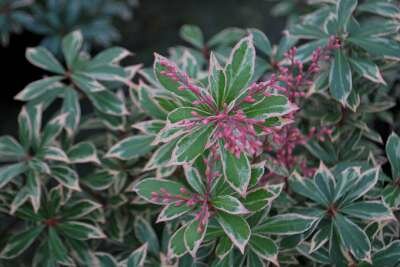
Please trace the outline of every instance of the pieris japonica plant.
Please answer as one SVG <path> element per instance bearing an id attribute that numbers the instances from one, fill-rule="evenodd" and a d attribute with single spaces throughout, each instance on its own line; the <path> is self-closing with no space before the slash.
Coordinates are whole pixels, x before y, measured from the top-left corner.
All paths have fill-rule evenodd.
<path id="1" fill-rule="evenodd" d="M 227 28 L 206 40 L 202 30 L 194 25 L 184 25 L 179 34 L 189 46 L 173 46 L 165 56 L 155 53 L 153 66 L 127 65 L 122 61 L 132 53 L 121 47 L 108 48 L 91 56 L 85 48 L 85 39 L 91 39 L 84 28 L 57 36 L 60 50 L 51 51 L 42 46 L 27 48 L 26 57 L 31 64 L 43 70 L 43 77 L 29 84 L 14 97 L 24 104 L 17 119 L 18 133 L 0 137 L 0 266 L 249 266 L 397 266 L 400 262 L 399 219 L 400 191 L 400 139 L 396 131 L 394 108 L 398 78 L 400 51 L 398 31 L 400 11 L 395 2 L 379 0 L 369 1 L 341 0 L 337 1 L 312 1 L 303 9 L 313 13 L 305 14 L 298 10 L 277 45 L 272 44 L 265 33 L 257 29 Z M 387 133 L 375 125 L 386 125 Z"/>

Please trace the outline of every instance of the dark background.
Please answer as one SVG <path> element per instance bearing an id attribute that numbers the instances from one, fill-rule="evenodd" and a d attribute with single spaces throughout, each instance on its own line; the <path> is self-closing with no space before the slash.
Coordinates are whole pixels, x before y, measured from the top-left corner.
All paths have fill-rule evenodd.
<path id="1" fill-rule="evenodd" d="M 129 21 L 119 21 L 115 22 L 122 36 L 121 40 L 116 44 L 127 48 L 136 54 L 128 63 L 143 63 L 147 66 L 152 63 L 154 51 L 166 55 L 168 47 L 184 43 L 179 37 L 179 28 L 185 24 L 194 24 L 200 26 L 204 33 L 206 40 L 211 36 L 227 27 L 235 26 L 243 28 L 254 27 L 264 30 L 273 43 L 277 42 L 285 25 L 285 19 L 270 17 L 269 12 L 273 3 L 264 0 L 140 0 L 138 6 L 132 10 L 133 18 Z M 26 47 L 35 46 L 39 44 L 41 37 L 24 31 L 21 35 L 11 35 L 10 44 L 6 47 L 0 47 L 1 83 L 0 114 L 0 134 L 16 134 L 17 126 L 17 116 L 22 103 L 14 100 L 13 97 L 29 83 L 38 79 L 44 74 L 41 70 L 31 65 L 25 58 Z"/>

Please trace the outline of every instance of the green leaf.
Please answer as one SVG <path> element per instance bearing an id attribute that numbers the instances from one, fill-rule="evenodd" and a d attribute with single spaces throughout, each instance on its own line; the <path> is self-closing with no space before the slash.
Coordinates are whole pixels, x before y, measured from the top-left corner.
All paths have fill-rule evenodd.
<path id="1" fill-rule="evenodd" d="M 399 240 L 395 240 L 385 247 L 376 252 L 372 259 L 373 265 L 377 267 L 382 266 L 396 266 L 398 263 L 400 259 L 400 242 Z"/>
<path id="2" fill-rule="evenodd" d="M 201 30 L 198 26 L 192 25 L 183 25 L 180 30 L 180 37 L 197 48 L 202 49 L 204 45 L 204 38 Z"/>
<path id="3" fill-rule="evenodd" d="M 342 50 L 339 49 L 335 51 L 335 55 L 330 68 L 329 81 L 330 91 L 332 95 L 335 99 L 339 101 L 343 104 L 346 103 L 346 100 L 350 94 L 352 87 L 352 75 L 349 62 L 348 63 L 347 57 L 343 54 Z"/>
<path id="4" fill-rule="evenodd" d="M 27 108 L 24 105 L 21 110 L 18 116 L 18 120 L 19 132 L 18 131 L 20 141 L 25 150 L 29 149 L 32 144 L 33 134 L 34 136 L 33 122 L 31 121 L 31 117 L 29 116 Z"/>
<path id="5" fill-rule="evenodd" d="M 102 239 L 106 237 L 100 228 L 94 226 L 89 224 L 76 221 L 66 221 L 68 222 L 63 222 L 57 225 L 57 230 L 61 231 L 64 235 L 72 239 L 82 240 L 95 239 Z"/>
<path id="6" fill-rule="evenodd" d="M 18 143 L 18 141 L 14 138 L 10 136 L 4 136 L 0 137 L 0 157 L 2 157 L 14 159 L 18 159 L 22 158 L 26 155 L 25 152 L 24 148 Z"/>
<path id="7" fill-rule="evenodd" d="M 145 155 L 150 152 L 153 148 L 152 143 L 155 137 L 144 135 L 136 135 L 124 139 L 120 141 L 111 147 L 109 151 L 107 152 L 106 157 L 119 159 L 124 160 L 128 160 L 136 158 Z"/>
<path id="8" fill-rule="evenodd" d="M 103 253 L 97 252 L 96 254 L 95 252 L 96 261 L 95 259 L 96 264 L 100 267 L 118 267 L 119 265 L 115 258 L 111 255 L 107 253 Z"/>
<path id="9" fill-rule="evenodd" d="M 146 120 L 148 121 L 143 121 L 133 124 L 132 127 L 137 129 L 141 131 L 143 133 L 147 135 L 157 135 L 160 130 L 165 127 L 165 121 L 159 120 Z"/>
<path id="10" fill-rule="evenodd" d="M 51 253 L 50 257 L 54 258 L 57 262 L 62 263 L 67 263 L 71 261 L 71 260 L 68 255 L 68 251 L 66 247 L 64 245 L 56 230 L 52 227 L 48 227 L 48 248 Z"/>
<path id="11" fill-rule="evenodd" d="M 269 56 L 271 56 L 272 52 L 272 47 L 270 42 L 267 36 L 261 31 L 257 29 L 253 28 L 252 27 L 249 31 L 253 37 L 255 47 L 265 54 Z"/>
<path id="12" fill-rule="evenodd" d="M 278 248 L 277 246 L 272 239 L 269 238 L 261 235 L 255 234 L 253 234 L 250 239 L 249 244 L 250 244 L 250 248 L 260 257 L 264 259 L 272 262 L 276 265 L 278 265 L 277 262 Z"/>
<path id="13" fill-rule="evenodd" d="M 349 203 L 364 196 L 364 195 L 374 187 L 378 180 L 379 176 L 379 166 L 378 168 L 374 168 L 366 171 L 361 174 L 358 179 L 351 184 L 349 186 L 348 192 L 344 198 L 343 201 L 345 203 Z"/>
<path id="14" fill-rule="evenodd" d="M 184 240 L 186 249 L 194 259 L 198 250 L 199 249 L 202 242 L 206 233 L 207 225 L 205 225 L 205 228 L 200 231 L 199 227 L 200 225 L 200 220 L 194 220 L 190 222 L 189 222 L 184 232 Z"/>
<path id="15" fill-rule="evenodd" d="M 317 203 L 321 205 L 326 205 L 329 203 L 328 200 L 324 194 L 320 190 L 317 186 L 313 180 L 301 177 L 298 173 L 294 172 L 289 178 L 289 184 L 291 189 L 296 193 L 307 198 L 312 200 Z"/>
<path id="16" fill-rule="evenodd" d="M 354 44 L 363 48 L 372 55 L 374 55 L 389 59 L 398 60 L 400 59 L 400 47 L 396 41 L 384 38 L 374 37 L 368 36 L 364 37 L 359 36 L 355 37 L 348 37 L 348 41 Z"/>
<path id="17" fill-rule="evenodd" d="M 337 7 L 336 11 L 337 17 L 337 26 L 341 32 L 347 32 L 348 28 L 349 21 L 351 17 L 352 14 L 356 8 L 357 4 L 357 0 L 339 0 L 337 3 L 336 7 Z"/>
<path id="18" fill-rule="evenodd" d="M 212 37 L 207 43 L 208 47 L 215 47 L 220 45 L 223 46 L 229 46 L 233 44 L 243 37 L 246 33 L 243 29 L 232 27 L 223 30 Z"/>
<path id="19" fill-rule="evenodd" d="M 345 249 L 349 250 L 356 258 L 360 260 L 365 259 L 370 259 L 371 247 L 370 242 L 366 234 L 355 224 L 350 220 L 340 214 L 336 214 L 334 218 L 334 224 L 337 231 L 340 237 L 341 243 Z"/>
<path id="20" fill-rule="evenodd" d="M 385 149 L 386 151 L 387 156 L 391 166 L 392 175 L 393 179 L 400 178 L 400 138 L 396 133 L 392 132 L 387 141 Z"/>
<path id="21" fill-rule="evenodd" d="M 209 89 L 213 98 L 215 102 L 219 108 L 222 106 L 224 98 L 226 92 L 227 82 L 227 78 L 224 70 L 220 65 L 217 59 L 214 54 L 215 53 L 211 53 L 210 56 L 209 71 L 208 75 Z"/>
<path id="22" fill-rule="evenodd" d="M 251 231 L 249 226 L 245 219 L 241 217 L 236 215 L 232 215 L 224 212 L 219 211 L 216 215 L 216 218 L 218 222 L 223 229 L 225 233 L 233 243 L 243 254 L 245 247 L 250 239 Z"/>
<path id="23" fill-rule="evenodd" d="M 373 82 L 377 83 L 386 84 L 383 78 L 377 65 L 371 61 L 367 59 L 358 58 L 352 59 L 354 58 L 349 58 L 349 62 L 350 62 L 352 67 L 357 73 L 365 78 L 370 80 Z"/>
<path id="24" fill-rule="evenodd" d="M 255 227 L 254 231 L 257 233 L 279 235 L 293 235 L 302 233 L 310 229 L 313 225 L 318 219 L 318 218 L 306 216 L 298 214 L 292 213 L 282 214 L 267 218 L 264 223 Z"/>
<path id="25" fill-rule="evenodd" d="M 146 242 L 145 244 L 133 251 L 129 256 L 126 263 L 126 267 L 143 267 L 144 265 L 147 254 L 147 250 L 148 246 Z"/>
<path id="26" fill-rule="evenodd" d="M 358 11 L 363 12 L 367 12 L 380 15 L 386 17 L 398 19 L 400 18 L 400 8 L 395 3 L 387 1 L 368 1 L 370 2 L 365 2 L 359 5 L 358 7 Z"/>
<path id="27" fill-rule="evenodd" d="M 135 185 L 133 190 L 141 197 L 147 201 L 156 204 L 166 204 L 161 200 L 157 200 L 151 197 L 153 192 L 160 193 L 160 190 L 165 190 L 171 195 L 181 195 L 181 188 L 186 188 L 182 184 L 170 180 L 150 178 L 146 178 Z"/>
<path id="28" fill-rule="evenodd" d="M 208 116 L 212 115 L 208 113 L 203 111 L 200 109 L 192 107 L 180 107 L 175 109 L 169 113 L 168 114 L 167 120 L 171 123 L 175 123 L 179 122 L 183 120 L 191 119 L 195 118 L 193 114 L 193 112 L 195 112 L 203 116 Z"/>
<path id="29" fill-rule="evenodd" d="M 67 114 L 60 114 L 47 123 L 43 130 L 43 132 L 40 139 L 40 147 L 42 147 L 47 146 L 53 144 L 54 141 L 59 135 L 63 129 L 64 125 L 65 126 Z"/>
<path id="30" fill-rule="evenodd" d="M 40 207 L 41 195 L 41 186 L 40 175 L 34 171 L 30 171 L 27 176 L 25 186 L 21 188 L 15 196 L 10 206 L 10 214 L 14 214 L 27 200 L 30 200 L 34 212 L 37 213 Z"/>
<path id="31" fill-rule="evenodd" d="M 193 128 L 192 132 L 186 135 L 180 139 L 176 145 L 176 149 L 174 151 L 174 157 L 177 163 L 185 163 L 190 162 L 196 159 L 205 149 L 214 128 L 212 124 L 204 127 L 198 127 L 195 131 Z"/>
<path id="32" fill-rule="evenodd" d="M 35 48 L 28 48 L 26 51 L 26 57 L 30 63 L 40 68 L 59 74 L 64 74 L 65 71 L 61 64 L 58 61 L 46 48 L 42 47 L 37 47 Z"/>
<path id="33" fill-rule="evenodd" d="M 83 43 L 83 37 L 81 32 L 79 31 L 74 31 L 65 36 L 62 41 L 62 50 L 67 64 L 70 69 L 73 69 L 75 60 L 76 60 L 78 56 Z"/>
<path id="34" fill-rule="evenodd" d="M 62 76 L 54 76 L 50 77 L 47 77 L 37 81 L 35 81 L 29 84 L 20 92 L 15 96 L 15 99 L 22 101 L 29 101 L 44 95 L 45 94 L 51 90 L 57 88 L 61 87 L 62 85 L 63 84 L 59 83 L 63 78 Z"/>
<path id="35" fill-rule="evenodd" d="M 197 99 L 196 95 L 189 90 L 180 90 L 177 88 L 181 85 L 180 84 L 172 79 L 161 74 L 162 71 L 165 71 L 166 68 L 163 66 L 161 66 L 160 61 L 164 60 L 172 62 L 170 60 L 158 54 L 155 54 L 154 68 L 154 72 L 155 76 L 160 84 L 167 90 L 179 97 L 180 97 L 184 100 L 192 102 L 193 101 Z"/>
<path id="36" fill-rule="evenodd" d="M 43 147 L 40 151 L 38 157 L 42 158 L 46 160 L 60 161 L 61 162 L 69 163 L 69 159 L 65 152 L 59 148 L 54 146 L 45 146 L 47 147 Z"/>
<path id="37" fill-rule="evenodd" d="M 62 165 L 51 166 L 51 177 L 55 179 L 61 184 L 66 187 L 72 190 L 79 191 L 81 190 L 79 185 L 79 181 L 78 174 L 72 169 L 66 166 Z"/>
<path id="38" fill-rule="evenodd" d="M 104 91 L 92 92 L 87 94 L 90 100 L 95 107 L 97 109 L 101 112 L 111 115 L 117 116 L 126 115 L 128 112 L 124 104 L 121 99 L 120 99 L 113 93 L 108 90 L 102 90 Z"/>
<path id="39" fill-rule="evenodd" d="M 21 254 L 32 245 L 32 244 L 41 233 L 43 231 L 44 227 L 43 225 L 39 225 L 37 226 L 32 228 L 28 228 L 28 229 L 11 236 L 11 238 L 7 241 L 6 245 L 0 253 L 0 258 L 7 259 L 15 258 Z"/>
<path id="40" fill-rule="evenodd" d="M 93 212 L 102 208 L 103 207 L 99 204 L 95 202 L 88 199 L 80 199 L 82 200 L 75 201 L 72 203 L 68 203 L 68 204 L 63 210 L 62 214 L 62 218 L 66 220 L 76 220 L 84 217 Z"/>
<path id="41" fill-rule="evenodd" d="M 251 80 L 254 73 L 255 57 L 255 48 L 254 48 L 252 36 L 247 37 L 242 39 L 233 49 L 226 65 L 225 70 L 227 77 L 228 86 L 226 90 L 225 103 L 229 103 L 237 97 L 247 86 Z"/>
<path id="42" fill-rule="evenodd" d="M 224 259 L 233 248 L 233 244 L 227 236 L 222 236 L 219 240 L 215 252 L 219 259 Z"/>
<path id="43" fill-rule="evenodd" d="M 99 171 L 95 172 L 83 177 L 81 177 L 81 181 L 87 185 L 89 187 L 95 190 L 102 190 L 106 189 L 113 183 L 116 176 L 116 174 L 105 170 L 101 171 Z"/>
<path id="44" fill-rule="evenodd" d="M 86 163 L 90 162 L 98 164 L 100 164 L 100 162 L 97 156 L 97 152 L 96 148 L 92 142 L 80 142 L 69 149 L 68 154 L 68 158 L 70 159 L 71 163 Z"/>
<path id="45" fill-rule="evenodd" d="M 162 222 L 169 221 L 177 218 L 183 215 L 192 210 L 192 207 L 191 207 L 187 205 L 178 205 L 178 206 L 174 203 L 169 205 L 168 205 L 162 209 L 158 216 L 157 221 L 157 223 Z"/>
<path id="46" fill-rule="evenodd" d="M 238 158 L 230 152 L 228 151 L 221 144 L 220 151 L 224 176 L 229 185 L 242 196 L 246 195 L 247 188 L 249 184 L 251 176 L 251 168 L 250 163 L 247 157 L 242 153 L 239 158 Z"/>
<path id="47" fill-rule="evenodd" d="M 175 140 L 166 143 L 161 146 L 155 151 L 153 153 L 150 159 L 146 165 L 144 169 L 144 170 L 148 170 L 161 167 L 165 165 L 171 161 L 171 156 L 175 148 L 176 144 L 179 139 L 175 139 Z"/>
<path id="48" fill-rule="evenodd" d="M 265 119 L 273 117 L 280 116 L 287 114 L 296 109 L 296 106 L 292 105 L 285 96 L 277 95 L 272 96 L 264 97 L 259 101 L 243 109 L 247 116 L 258 119 Z"/>
<path id="49" fill-rule="evenodd" d="M 212 199 L 211 202 L 214 208 L 218 209 L 230 214 L 244 214 L 249 213 L 249 212 L 243 204 L 236 198 L 232 196 L 224 195 L 226 196 L 218 196 Z"/>
<path id="50" fill-rule="evenodd" d="M 248 193 L 243 201 L 244 206 L 252 212 L 257 212 L 263 210 L 266 206 L 270 205 L 275 198 L 278 197 L 283 187 L 281 184 L 277 194 L 271 191 L 270 191 L 266 188 L 257 188 L 249 192 Z"/>
<path id="51" fill-rule="evenodd" d="M 92 68 L 111 64 L 115 64 L 126 57 L 127 56 L 131 54 L 127 49 L 120 47 L 113 47 L 105 50 L 104 50 L 96 55 L 89 63 L 89 67 Z"/>
<path id="52" fill-rule="evenodd" d="M 4 166 L 0 167 L 0 188 L 4 187 L 7 183 L 8 183 L 15 177 L 23 173 L 27 170 L 27 166 L 25 162 L 20 162 L 22 163 L 17 163 Z"/>
<path id="53" fill-rule="evenodd" d="M 140 106 L 144 111 L 147 114 L 156 119 L 165 120 L 167 116 L 167 111 L 162 107 L 158 101 L 156 101 L 154 93 L 152 88 L 140 81 L 138 87 L 137 92 L 138 90 L 138 98 L 140 105 Z"/>
<path id="54" fill-rule="evenodd" d="M 134 227 L 135 235 L 140 242 L 143 243 L 147 243 L 148 248 L 149 252 L 153 253 L 154 255 L 158 255 L 160 251 L 160 247 L 158 239 L 156 234 L 150 223 L 148 222 L 143 218 L 141 217 L 136 217 L 134 224 Z"/>
<path id="55" fill-rule="evenodd" d="M 192 166 L 188 165 L 184 165 L 184 171 L 186 179 L 189 184 L 194 190 L 200 194 L 204 194 L 205 190 L 205 186 L 201 176 L 200 171 L 196 168 Z"/>
<path id="56" fill-rule="evenodd" d="M 67 87 L 64 94 L 64 99 L 61 111 L 63 113 L 68 113 L 65 124 L 65 129 L 67 132 L 69 136 L 72 136 L 78 128 L 81 116 L 81 111 L 79 101 L 79 97 L 77 92 L 71 88 Z"/>
<path id="57" fill-rule="evenodd" d="M 313 25 L 309 24 L 296 24 L 291 27 L 289 31 L 290 36 L 301 39 L 323 39 L 328 37 L 328 35 L 321 29 L 320 25 L 318 26 Z"/>
<path id="58" fill-rule="evenodd" d="M 106 90 L 106 87 L 100 83 L 95 79 L 85 73 L 77 72 L 79 73 L 72 73 L 71 77 L 75 85 L 84 92 L 90 94 L 88 93 L 93 93 L 100 92 Z"/>
<path id="59" fill-rule="evenodd" d="M 186 227 L 186 225 L 185 225 L 181 227 L 180 227 L 171 237 L 169 241 L 168 248 L 168 254 L 171 254 L 177 257 L 182 257 L 187 252 L 186 249 L 184 239 L 184 234 Z"/>
<path id="60" fill-rule="evenodd" d="M 366 220 L 377 221 L 390 220 L 395 218 L 391 210 L 384 202 L 380 201 L 362 201 L 360 202 L 352 203 L 341 208 L 340 211 L 347 215 L 347 216 L 361 219 Z"/>

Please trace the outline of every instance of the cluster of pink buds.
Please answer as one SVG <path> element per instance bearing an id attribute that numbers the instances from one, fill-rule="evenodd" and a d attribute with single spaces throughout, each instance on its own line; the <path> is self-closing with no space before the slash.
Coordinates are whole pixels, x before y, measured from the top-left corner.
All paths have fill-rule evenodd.
<path id="1" fill-rule="evenodd" d="M 180 188 L 181 195 L 171 195 L 166 189 L 162 188 L 161 187 L 160 192 L 152 192 L 152 200 L 157 202 L 161 202 L 165 204 L 169 204 L 174 203 L 177 207 L 182 205 L 184 204 L 190 207 L 202 202 L 201 196 L 197 194 L 193 194 L 186 189 L 187 188 L 181 187 L 183 188 Z"/>
<path id="2" fill-rule="evenodd" d="M 165 70 L 161 71 L 160 74 L 169 78 L 175 81 L 180 85 L 178 88 L 180 91 L 187 90 L 191 91 L 195 95 L 199 98 L 192 103 L 195 105 L 199 105 L 203 104 L 208 105 L 213 108 L 215 105 L 210 95 L 204 93 L 202 89 L 198 86 L 195 83 L 189 76 L 186 72 L 181 71 L 176 64 L 169 60 L 165 58 L 161 58 L 160 62 L 159 62 L 161 66 L 165 67 Z"/>
<path id="3" fill-rule="evenodd" d="M 309 140 L 315 138 L 322 141 L 328 136 L 328 137 L 332 134 L 332 130 L 325 127 L 319 130 L 318 131 L 315 127 L 311 128 L 307 136 L 303 135 L 299 129 L 293 125 L 289 125 L 278 129 L 271 134 L 272 143 L 276 146 L 278 146 L 278 150 L 271 146 L 267 146 L 265 150 L 270 152 L 275 151 L 276 159 L 279 164 L 286 167 L 287 169 L 291 170 L 297 166 L 299 167 L 304 176 L 312 176 L 316 168 L 309 168 L 305 160 L 298 157 L 294 155 L 294 150 L 297 146 L 306 144 Z"/>
<path id="4" fill-rule="evenodd" d="M 254 127 L 258 124 L 261 128 L 264 121 L 250 118 L 247 118 L 242 110 L 227 112 L 228 111 L 219 112 L 217 115 L 204 117 L 193 111 L 193 119 L 185 120 L 180 123 L 186 127 L 192 127 L 201 124 L 206 125 L 213 124 L 215 130 L 211 139 L 213 140 L 212 145 L 219 140 L 224 140 L 224 147 L 237 157 L 239 158 L 241 153 L 245 153 L 249 155 L 254 155 L 260 153 L 262 150 L 262 142 L 258 140 L 257 134 Z"/>
<path id="5" fill-rule="evenodd" d="M 277 79 L 285 85 L 281 86 L 286 90 L 280 90 L 293 102 L 297 102 L 307 94 L 302 90 L 312 85 L 314 75 L 320 71 L 320 61 L 329 59 L 332 51 L 340 47 L 340 40 L 333 35 L 326 46 L 322 48 L 318 48 L 313 52 L 310 65 L 305 69 L 302 62 L 296 59 L 297 48 L 290 49 L 285 55 L 286 61 L 290 63 L 286 66 L 277 65 L 279 74 Z M 332 130 L 328 128 L 323 128 L 318 130 L 314 127 L 310 129 L 309 133 L 305 137 L 295 124 L 289 124 L 281 128 L 272 130 L 272 142 L 279 147 L 275 150 L 270 145 L 265 149 L 270 152 L 275 151 L 277 162 L 291 170 L 297 165 L 305 176 L 311 176 L 316 169 L 307 167 L 306 161 L 294 155 L 294 149 L 299 145 L 303 145 L 312 138 L 316 138 L 323 141 L 325 137 L 332 135 Z M 290 120 L 295 120 L 295 111 L 285 117 Z"/>

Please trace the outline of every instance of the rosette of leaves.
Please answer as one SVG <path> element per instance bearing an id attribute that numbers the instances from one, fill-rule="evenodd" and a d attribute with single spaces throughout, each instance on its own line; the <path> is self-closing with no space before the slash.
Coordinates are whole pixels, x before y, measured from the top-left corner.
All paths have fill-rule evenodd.
<path id="1" fill-rule="evenodd" d="M 211 263 L 206 259 L 202 258 L 202 249 L 215 253 L 217 257 L 214 264 L 231 266 L 235 259 L 241 259 L 234 265 L 241 266 L 256 266 L 255 263 L 263 265 L 266 260 L 278 265 L 278 246 L 270 236 L 286 236 L 306 232 L 314 223 L 317 218 L 292 213 L 273 216 L 268 216 L 268 212 L 274 199 L 278 197 L 283 187 L 282 184 L 261 186 L 256 185 L 264 172 L 263 164 L 252 165 L 252 181 L 246 196 L 242 196 L 229 187 L 227 183 L 220 174 L 214 173 L 215 169 L 210 170 L 210 164 L 220 170 L 218 163 L 204 163 L 203 158 L 199 158 L 193 166 L 185 165 L 185 180 L 174 180 L 146 178 L 135 184 L 134 190 L 139 196 L 151 203 L 164 206 L 157 218 L 157 222 L 181 222 L 181 225 L 171 237 L 168 244 L 169 255 L 176 257 L 185 262 L 188 254 L 198 263 Z"/>
<path id="2" fill-rule="evenodd" d="M 0 188 L 15 180 L 20 181 L 23 185 L 15 195 L 10 207 L 10 212 L 13 213 L 23 204 L 27 201 L 31 202 L 34 209 L 37 213 L 40 207 L 40 203 L 43 187 L 50 178 L 54 179 L 60 184 L 72 190 L 80 191 L 78 179 L 78 175 L 74 169 L 69 166 L 71 164 L 92 162 L 99 163 L 97 156 L 95 147 L 89 142 L 81 142 L 64 150 L 55 140 L 61 133 L 66 124 L 67 114 L 63 113 L 55 117 L 42 127 L 42 105 L 23 107 L 18 118 L 19 128 L 19 142 L 11 136 L 4 136 L 0 137 L 0 154 L 2 165 L 0 169 Z"/>
<path id="3" fill-rule="evenodd" d="M 120 19 L 127 20 L 131 18 L 131 7 L 128 1 L 110 0 L 37 0 L 30 10 L 32 20 L 26 25 L 27 29 L 37 34 L 45 36 L 40 44 L 59 56 L 62 50 L 62 40 L 66 34 L 79 29 L 82 33 L 85 41 L 84 45 L 86 50 L 94 46 L 100 46 L 105 47 L 120 39 L 120 35 L 119 31 L 113 24 L 115 19 Z"/>
<path id="4" fill-rule="evenodd" d="M 385 200 L 391 207 L 396 208 L 400 205 L 400 146 L 400 138 L 396 133 L 392 133 L 389 137 L 386 144 L 386 154 L 388 158 L 391 167 L 391 171 L 392 177 L 382 192 L 382 194 Z"/>
<path id="5" fill-rule="evenodd" d="M 23 27 L 27 22 L 31 20 L 30 16 L 26 10 L 26 8 L 34 2 L 33 0 L 0 0 L 0 36 L 2 45 L 5 46 L 9 44 L 10 34 L 15 33 L 19 33 L 22 31 Z"/>
<path id="6" fill-rule="evenodd" d="M 110 83 L 129 83 L 130 74 L 129 70 L 124 68 L 119 65 L 119 61 L 130 54 L 127 50 L 118 47 L 106 49 L 93 58 L 89 58 L 88 56 L 81 52 L 83 41 L 83 37 L 80 31 L 75 31 L 63 38 L 62 48 L 66 64 L 64 67 L 45 47 L 28 48 L 26 52 L 27 59 L 34 65 L 53 74 L 40 80 L 31 83 L 24 88 L 15 98 L 23 101 L 28 101 L 31 103 L 42 103 L 44 107 L 48 107 L 58 96 L 63 99 L 62 111 L 68 114 L 65 127 L 69 135 L 73 135 L 79 124 L 81 116 L 80 98 L 87 98 L 97 111 L 102 113 L 114 116 L 120 116 L 127 113 L 125 105 L 117 95 L 109 89 L 105 82 Z"/>
<path id="7" fill-rule="evenodd" d="M 295 173 L 289 179 L 290 189 L 297 194 L 306 198 L 310 203 L 309 208 L 299 208 L 300 213 L 318 217 L 318 219 L 309 232 L 305 233 L 299 240 L 309 238 L 311 241 L 298 250 L 312 258 L 323 255 L 319 262 L 340 266 L 347 265 L 348 259 L 357 263 L 362 261 L 371 262 L 371 254 L 372 250 L 371 241 L 364 227 L 371 223 L 385 223 L 395 218 L 391 210 L 381 198 L 375 199 L 372 193 L 368 199 L 364 198 L 374 187 L 378 181 L 379 175 L 379 168 L 371 168 L 366 165 L 362 168 L 355 165 L 348 167 L 343 166 L 330 170 L 322 164 L 312 179 L 306 179 Z"/>
<path id="8" fill-rule="evenodd" d="M 85 240 L 92 239 L 103 239 L 105 236 L 100 228 L 96 224 L 96 213 L 101 212 L 100 205 L 94 202 L 84 198 L 77 198 L 71 197 L 71 194 L 61 186 L 57 186 L 42 195 L 40 209 L 36 211 L 29 205 L 24 205 L 19 208 L 15 215 L 17 219 L 21 221 L 21 229 L 17 232 L 9 236 L 5 246 L 0 253 L 0 257 L 6 259 L 11 259 L 19 256 L 36 243 L 34 256 L 32 262 L 33 266 L 47 266 L 70 265 L 76 263 L 86 263 L 90 261 L 92 252 Z"/>
<path id="9" fill-rule="evenodd" d="M 242 122 L 248 123 L 246 127 L 255 127 L 254 136 L 246 135 L 246 140 L 252 144 L 246 147 L 251 151 L 255 152 L 256 146 L 261 145 L 256 139 L 263 135 L 263 127 L 277 126 L 283 123 L 282 117 L 295 109 L 294 105 L 289 102 L 285 96 L 277 94 L 273 94 L 265 96 L 261 93 L 255 96 L 255 103 L 246 103 L 242 100 L 253 91 L 249 90 L 248 84 L 251 80 L 254 68 L 255 52 L 251 36 L 241 40 L 232 51 L 229 61 L 224 68 L 219 65 L 215 57 L 211 57 L 208 85 L 203 87 L 192 84 L 187 86 L 197 86 L 199 96 L 189 90 L 181 90 L 181 83 L 165 75 L 166 65 L 176 73 L 177 77 L 182 76 L 189 77 L 171 61 L 157 54 L 154 66 L 155 77 L 164 90 L 160 92 L 160 98 L 155 97 L 149 101 L 159 110 L 166 105 L 170 110 L 166 118 L 165 111 L 158 117 L 166 119 L 166 125 L 156 136 L 154 143 L 165 143 L 155 151 L 146 168 L 151 169 L 168 166 L 186 164 L 192 162 L 209 147 L 217 146 L 221 155 L 224 177 L 237 192 L 245 194 L 247 186 L 250 180 L 250 159 L 252 155 L 244 148 L 238 148 L 226 149 L 230 136 L 221 132 L 220 123 L 234 131 L 247 131 L 241 127 Z M 194 127 L 188 127 L 185 123 L 194 121 Z M 139 89 L 139 100 L 141 91 L 146 88 L 142 85 Z M 234 140 L 231 145 L 240 144 L 240 141 Z M 196 101 L 204 101 L 209 102 L 204 104 Z M 236 149 L 235 154 L 231 150 Z M 125 153 L 125 149 L 119 153 Z"/>
<path id="10" fill-rule="evenodd" d="M 393 38 L 400 27 L 399 21 L 397 20 L 400 10 L 395 4 L 388 1 L 372 1 L 358 5 L 358 0 L 342 0 L 335 2 L 335 5 L 329 7 L 325 6 L 306 16 L 302 24 L 294 25 L 289 31 L 290 35 L 297 38 L 311 40 L 299 48 L 299 57 L 306 60 L 316 48 L 327 43 L 329 36 L 337 36 L 341 43 L 341 48 L 337 50 L 330 64 L 329 70 L 321 73 L 320 82 L 324 81 L 329 84 L 329 90 L 332 97 L 344 105 L 354 109 L 360 97 L 358 90 L 352 90 L 358 86 L 358 76 L 375 83 L 386 84 L 376 62 L 398 61 L 400 57 L 400 49 L 397 41 Z M 371 12 L 380 16 L 366 19 L 357 15 L 364 12 Z"/>

